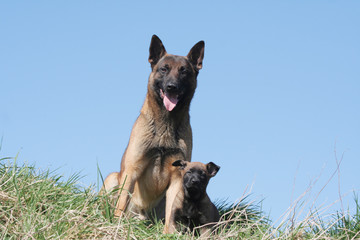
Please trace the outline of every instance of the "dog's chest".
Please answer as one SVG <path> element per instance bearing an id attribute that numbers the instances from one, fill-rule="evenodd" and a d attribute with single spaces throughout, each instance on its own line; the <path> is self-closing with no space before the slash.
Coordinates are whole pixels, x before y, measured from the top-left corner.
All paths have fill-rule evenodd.
<path id="1" fill-rule="evenodd" d="M 164 123 L 162 124 L 153 124 L 150 129 L 151 135 L 148 139 L 149 141 L 147 145 L 147 154 L 152 157 L 159 158 L 163 158 L 173 154 L 177 154 L 180 153 L 185 154 L 187 150 L 187 144 L 183 138 L 182 139 L 183 132 L 181 128 L 177 128 L 172 125 L 174 124 L 168 123 Z"/>
<path id="2" fill-rule="evenodd" d="M 154 137 L 152 141 L 152 145 L 154 146 L 168 148 L 172 148 L 177 147 L 179 138 L 178 134 L 177 129 L 172 126 L 170 125 L 172 124 L 163 124 L 156 126 L 154 129 Z"/>
<path id="3" fill-rule="evenodd" d="M 144 154 L 144 158 L 148 164 L 144 173 L 150 177 L 152 183 L 160 184 L 161 186 L 155 188 L 161 189 L 163 184 L 167 185 L 166 179 L 169 179 L 169 172 L 172 168 L 172 164 L 175 160 L 182 159 L 187 159 L 188 156 L 186 156 L 188 147 L 186 141 L 180 137 L 184 134 L 181 133 L 181 129 L 174 127 L 172 122 L 158 122 L 154 121 L 149 123 L 146 133 L 146 142 L 142 145 L 145 146 L 143 154 Z"/>

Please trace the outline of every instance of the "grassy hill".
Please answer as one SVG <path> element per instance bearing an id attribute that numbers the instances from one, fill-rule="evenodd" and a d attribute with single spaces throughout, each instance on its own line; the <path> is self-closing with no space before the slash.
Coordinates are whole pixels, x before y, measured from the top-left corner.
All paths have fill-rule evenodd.
<path id="1" fill-rule="evenodd" d="M 128 218 L 114 218 L 113 209 L 107 196 L 98 196 L 93 187 L 84 188 L 78 185 L 79 175 L 74 175 L 67 180 L 55 172 L 39 170 L 33 166 L 22 165 L 18 166 L 15 158 L 0 158 L 0 239 L 198 239 L 193 233 L 168 235 L 162 234 L 163 222 L 155 223 Z M 304 220 L 295 221 L 296 217 L 290 214 L 279 226 L 274 227 L 269 219 L 261 210 L 259 203 L 248 203 L 250 198 L 246 197 L 236 205 L 225 203 L 216 203 L 222 215 L 221 221 L 211 235 L 211 239 L 360 239 L 360 207 L 355 196 L 357 212 L 352 216 L 347 213 L 339 212 L 332 214 L 329 220 L 325 221 L 319 212 L 310 213 Z"/>

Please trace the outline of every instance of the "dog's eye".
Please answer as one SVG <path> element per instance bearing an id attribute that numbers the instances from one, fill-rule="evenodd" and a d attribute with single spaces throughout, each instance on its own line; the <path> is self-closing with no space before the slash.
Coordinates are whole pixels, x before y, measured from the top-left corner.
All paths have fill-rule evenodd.
<path id="1" fill-rule="evenodd" d="M 167 72 L 167 68 L 165 67 L 161 67 L 160 70 L 161 74 L 162 72 L 163 74 Z"/>
<path id="2" fill-rule="evenodd" d="M 184 67 L 180 67 L 179 72 L 183 74 L 186 74 L 187 73 L 187 69 Z"/>

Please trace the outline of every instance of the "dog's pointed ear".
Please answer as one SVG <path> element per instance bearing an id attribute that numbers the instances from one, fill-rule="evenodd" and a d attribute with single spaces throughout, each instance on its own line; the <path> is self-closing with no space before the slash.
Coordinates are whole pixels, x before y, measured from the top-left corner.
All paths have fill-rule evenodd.
<path id="1" fill-rule="evenodd" d="M 208 173 L 211 177 L 214 177 L 216 175 L 220 168 L 219 166 L 212 162 L 208 162 L 210 163 L 206 164 L 206 168 Z"/>
<path id="2" fill-rule="evenodd" d="M 194 45 L 190 51 L 187 56 L 188 60 L 192 63 L 196 70 L 198 71 L 202 68 L 204 55 L 205 42 L 203 41 L 199 41 L 198 43 Z"/>
<path id="3" fill-rule="evenodd" d="M 151 41 L 149 51 L 149 58 L 148 60 L 151 65 L 152 68 L 156 65 L 159 60 L 166 54 L 166 51 L 164 45 L 163 45 L 161 40 L 155 35 L 153 35 Z"/>
<path id="4" fill-rule="evenodd" d="M 184 169 L 185 168 L 187 164 L 186 161 L 182 160 L 177 160 L 173 162 L 172 165 L 178 167 L 180 167 L 180 169 Z"/>

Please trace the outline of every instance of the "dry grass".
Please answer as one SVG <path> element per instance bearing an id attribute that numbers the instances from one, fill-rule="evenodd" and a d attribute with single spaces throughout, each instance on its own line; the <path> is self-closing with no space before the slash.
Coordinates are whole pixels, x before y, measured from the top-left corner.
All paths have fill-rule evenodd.
<path id="1" fill-rule="evenodd" d="M 2 239 L 198 239 L 193 233 L 166 235 L 162 234 L 163 224 L 159 222 L 155 223 L 133 219 L 121 218 L 113 218 L 113 208 L 110 203 L 108 196 L 98 196 L 92 187 L 85 188 L 78 185 L 79 175 L 74 175 L 66 180 L 54 172 L 37 170 L 34 166 L 17 166 L 16 159 L 2 158 L 0 162 L 0 235 Z M 360 239 L 360 208 L 356 195 L 355 200 L 357 208 L 356 214 L 351 216 L 348 212 L 343 211 L 328 215 L 326 207 L 316 210 L 311 209 L 307 214 L 302 213 L 308 206 L 312 206 L 314 201 L 307 198 L 312 187 L 312 184 L 293 204 L 278 223 L 272 223 L 261 210 L 260 203 L 250 202 L 248 193 L 237 203 L 233 205 L 223 202 L 216 203 L 222 215 L 221 220 L 214 229 L 210 237 L 212 239 Z M 299 216 L 306 216 L 300 220 Z M 326 223 L 325 219 L 330 219 Z"/>

